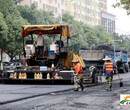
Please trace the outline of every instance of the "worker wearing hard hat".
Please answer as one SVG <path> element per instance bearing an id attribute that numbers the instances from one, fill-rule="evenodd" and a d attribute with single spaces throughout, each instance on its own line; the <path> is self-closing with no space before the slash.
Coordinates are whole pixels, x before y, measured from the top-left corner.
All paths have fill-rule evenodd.
<path id="1" fill-rule="evenodd" d="M 75 89 L 73 90 L 78 91 L 78 83 L 80 85 L 82 92 L 84 88 L 83 85 L 83 78 L 84 74 L 83 76 L 83 70 L 81 65 L 77 59 L 75 59 L 71 61 L 73 62 L 71 63 L 74 63 L 74 70 L 75 68 L 76 76 L 74 78 L 74 83 Z M 77 79 L 78 79 L 78 80 L 77 81 Z"/>
<path id="2" fill-rule="evenodd" d="M 114 64 L 112 60 L 111 61 L 111 57 L 110 59 L 107 55 L 103 60 L 105 61 L 103 67 L 103 73 L 105 73 L 106 77 L 106 89 L 108 90 L 112 90 L 112 83 L 114 70 Z"/>

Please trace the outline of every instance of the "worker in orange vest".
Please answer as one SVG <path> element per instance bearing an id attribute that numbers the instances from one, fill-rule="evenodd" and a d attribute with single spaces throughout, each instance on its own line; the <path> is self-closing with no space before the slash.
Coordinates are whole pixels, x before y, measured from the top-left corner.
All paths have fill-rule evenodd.
<path id="1" fill-rule="evenodd" d="M 84 88 L 83 85 L 83 76 L 84 76 L 82 67 L 78 60 L 76 59 L 72 60 L 73 64 L 74 62 L 74 67 L 76 74 L 75 72 L 74 83 L 75 89 L 73 90 L 78 91 L 78 83 L 80 85 L 82 92 Z M 77 79 L 78 79 L 78 80 L 77 81 Z"/>
<path id="2" fill-rule="evenodd" d="M 105 61 L 103 67 L 103 72 L 106 76 L 106 89 L 108 90 L 112 90 L 112 83 L 114 70 L 115 66 L 112 60 L 111 61 L 111 57 L 110 59 L 107 55 L 103 60 Z"/>

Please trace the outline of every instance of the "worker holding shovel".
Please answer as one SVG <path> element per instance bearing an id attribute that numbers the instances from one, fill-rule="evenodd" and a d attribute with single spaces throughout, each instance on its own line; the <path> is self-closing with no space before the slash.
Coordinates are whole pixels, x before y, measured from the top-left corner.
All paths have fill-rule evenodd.
<path id="1" fill-rule="evenodd" d="M 112 90 L 112 82 L 113 78 L 114 68 L 115 67 L 113 61 L 111 59 L 111 57 L 110 59 L 107 55 L 103 60 L 105 61 L 103 67 L 103 73 L 105 73 L 106 77 L 106 89 L 108 90 Z"/>

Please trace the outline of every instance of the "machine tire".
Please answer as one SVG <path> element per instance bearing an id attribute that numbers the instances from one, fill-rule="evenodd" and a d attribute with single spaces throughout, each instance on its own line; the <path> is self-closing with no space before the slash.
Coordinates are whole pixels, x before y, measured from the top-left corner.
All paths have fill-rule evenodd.
<path id="1" fill-rule="evenodd" d="M 123 65 L 123 69 L 122 72 L 125 73 L 126 73 L 125 65 Z"/>
<path id="2" fill-rule="evenodd" d="M 125 71 L 128 72 L 129 72 L 129 68 L 128 65 L 125 65 Z"/>
<path id="3" fill-rule="evenodd" d="M 96 81 L 96 76 L 94 72 L 92 75 L 92 83 L 95 83 Z"/>
<path id="4" fill-rule="evenodd" d="M 91 75 L 92 81 L 92 83 L 96 83 L 98 80 L 96 73 L 97 73 L 97 69 L 93 66 L 90 66 L 89 68 L 89 72 L 90 70 L 92 77 Z"/>

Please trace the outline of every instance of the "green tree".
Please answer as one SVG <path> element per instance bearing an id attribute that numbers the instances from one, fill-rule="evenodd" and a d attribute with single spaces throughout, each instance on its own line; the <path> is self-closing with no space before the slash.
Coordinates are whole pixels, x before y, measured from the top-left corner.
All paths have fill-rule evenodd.
<path id="1" fill-rule="evenodd" d="M 107 32 L 104 30 L 106 29 L 104 29 L 100 26 L 95 26 L 94 29 L 94 31 L 96 35 L 97 40 L 96 41 L 97 44 L 104 44 L 108 43 L 109 44 L 113 44 L 113 39 L 111 35 Z"/>
<path id="2" fill-rule="evenodd" d="M 50 24 L 54 24 L 55 23 L 55 19 L 53 14 L 51 13 L 53 12 L 48 12 L 41 10 L 37 10 L 35 4 L 32 4 L 31 7 L 25 6 L 19 6 L 19 8 L 18 8 L 20 13 L 23 18 L 27 20 L 30 24 L 35 25 L 41 25 Z"/>
<path id="3" fill-rule="evenodd" d="M 125 9 L 126 11 L 127 9 L 127 14 L 130 14 L 130 0 L 118 0 L 118 2 L 112 6 L 117 7 L 121 7 Z"/>
<path id="4" fill-rule="evenodd" d="M 32 4 L 31 7 L 25 6 L 19 6 L 18 9 L 22 17 L 28 21 L 31 25 L 42 25 L 51 24 L 55 24 L 56 22 L 56 18 L 54 18 L 54 14 L 53 16 L 52 12 L 48 12 L 41 10 L 37 10 L 35 4 Z M 47 35 L 45 36 L 44 34 L 45 38 L 44 39 L 47 46 L 49 46 L 51 43 L 50 36 L 53 36 L 51 35 Z"/>
<path id="5" fill-rule="evenodd" d="M 128 37 L 123 35 L 119 35 L 115 33 L 114 32 L 113 37 L 115 39 L 117 39 L 123 42 L 115 42 L 115 45 L 119 47 L 124 48 L 129 51 L 130 51 L 130 45 L 129 47 L 130 43 L 130 38 L 128 38 Z"/>
<path id="6" fill-rule="evenodd" d="M 10 56 L 11 60 L 17 55 L 21 53 L 22 49 L 22 41 L 20 33 L 21 33 L 21 26 L 28 23 L 27 22 L 27 21 L 22 18 L 18 10 L 17 9 L 17 5 L 15 4 L 15 0 L 0 0 L 0 11 L 3 13 L 4 19 L 8 27 L 8 30 L 6 40 L 4 43 L 6 44 L 5 49 L 4 51 Z"/>
<path id="7" fill-rule="evenodd" d="M 73 17 L 66 13 L 63 16 L 63 23 L 65 23 L 69 24 L 70 29 L 71 31 L 71 35 L 72 37 L 70 43 L 71 41 L 71 47 L 76 51 L 74 52 L 78 52 L 80 48 L 84 48 L 88 49 L 90 48 L 92 44 L 100 44 L 109 43 L 113 43 L 112 40 L 112 36 L 103 29 L 102 27 L 98 26 L 93 27 L 93 28 L 88 26 L 85 24 L 81 22 L 75 21 Z"/>
<path id="8" fill-rule="evenodd" d="M 3 17 L 3 15 L 0 11 L 0 42 L 1 56 L 1 63 L 2 61 L 2 54 L 5 46 L 5 42 L 7 39 L 7 31 L 8 29 Z"/>

